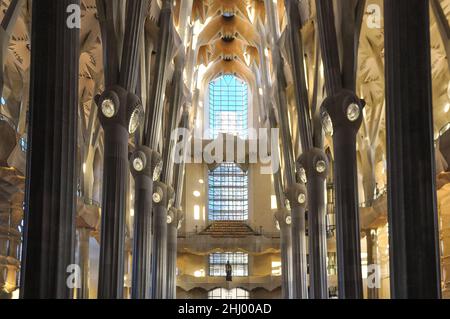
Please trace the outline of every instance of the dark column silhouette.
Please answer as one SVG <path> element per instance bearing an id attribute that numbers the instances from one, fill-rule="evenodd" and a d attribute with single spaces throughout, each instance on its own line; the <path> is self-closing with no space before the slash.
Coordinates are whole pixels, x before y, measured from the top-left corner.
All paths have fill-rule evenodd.
<path id="1" fill-rule="evenodd" d="M 21 293 L 23 298 L 71 298 L 71 291 L 67 284 L 68 274 L 68 266 L 74 263 L 76 175 L 76 154 L 79 62 L 79 28 L 69 29 L 66 23 L 68 18 L 67 7 L 72 4 L 79 5 L 81 1 L 73 0 L 43 0 L 33 2 L 32 7 L 31 50 L 31 69 L 28 144 L 26 192 L 25 203 L 25 226 L 21 281 Z"/>
<path id="2" fill-rule="evenodd" d="M 386 122 L 388 177 L 388 203 L 391 294 L 393 298 L 439 298 L 441 294 L 437 211 L 436 204 L 435 167 L 433 136 L 432 91 L 429 22 L 429 1 L 419 0 L 385 0 L 384 4 L 385 14 L 386 94 Z"/>

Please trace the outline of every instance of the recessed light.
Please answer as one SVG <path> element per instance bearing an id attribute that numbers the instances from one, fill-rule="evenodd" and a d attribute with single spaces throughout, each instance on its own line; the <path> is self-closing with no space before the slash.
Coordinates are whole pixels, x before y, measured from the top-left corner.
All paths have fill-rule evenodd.
<path id="1" fill-rule="evenodd" d="M 204 180 L 203 179 L 199 179 L 199 181 L 197 181 L 201 184 L 204 184 Z"/>
<path id="2" fill-rule="evenodd" d="M 193 194 L 195 197 L 200 197 L 201 195 L 199 191 L 194 191 Z"/>

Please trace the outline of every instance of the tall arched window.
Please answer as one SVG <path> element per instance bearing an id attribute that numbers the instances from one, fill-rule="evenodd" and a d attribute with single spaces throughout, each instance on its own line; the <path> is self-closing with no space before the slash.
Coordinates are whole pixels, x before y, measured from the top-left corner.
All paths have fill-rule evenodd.
<path id="1" fill-rule="evenodd" d="M 209 125 L 211 132 L 211 138 L 215 138 L 221 133 L 227 133 L 237 135 L 245 140 L 248 135 L 248 87 L 246 83 L 235 76 L 230 74 L 226 74 L 221 76 L 210 82 L 209 87 Z"/>
<path id="2" fill-rule="evenodd" d="M 236 135 L 243 139 L 248 138 L 248 86 L 244 81 L 231 74 L 228 74 L 220 76 L 209 83 L 209 126 L 211 134 L 210 138 L 216 138 L 219 134 L 224 133 Z M 234 163 L 227 162 L 222 164 L 217 168 L 209 173 L 209 199 L 208 212 L 209 220 L 214 221 L 239 220 L 244 221 L 248 219 L 248 175 Z"/>

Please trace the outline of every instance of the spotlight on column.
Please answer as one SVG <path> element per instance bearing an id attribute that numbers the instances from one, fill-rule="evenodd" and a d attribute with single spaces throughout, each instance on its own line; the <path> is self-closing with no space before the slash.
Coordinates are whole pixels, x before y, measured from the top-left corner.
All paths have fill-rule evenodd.
<path id="1" fill-rule="evenodd" d="M 348 105 L 346 112 L 348 120 L 352 122 L 354 122 L 359 119 L 361 111 L 359 105 L 355 103 L 350 103 L 352 104 Z"/>
<path id="2" fill-rule="evenodd" d="M 138 172 L 140 172 L 144 170 L 147 164 L 147 160 L 145 155 L 143 152 L 139 151 L 134 154 L 133 155 L 134 159 L 132 160 L 133 168 Z"/>
<path id="3" fill-rule="evenodd" d="M 143 112 L 142 111 L 142 106 L 139 104 L 133 111 L 131 115 L 129 123 L 129 127 L 128 129 L 130 134 L 134 134 L 139 126 L 141 121 Z"/>
<path id="4" fill-rule="evenodd" d="M 156 187 L 155 191 L 152 196 L 153 201 L 156 203 L 160 203 L 162 201 L 163 195 L 163 191 L 160 187 Z"/>
<path id="5" fill-rule="evenodd" d="M 315 167 L 316 171 L 320 174 L 325 172 L 327 168 L 327 163 L 323 160 L 321 159 L 316 162 Z"/>
<path id="6" fill-rule="evenodd" d="M 111 118 L 115 115 L 117 110 L 115 105 L 116 105 L 114 101 L 110 98 L 105 98 L 101 105 L 101 109 L 103 114 L 106 118 Z M 118 101 L 118 98 L 117 99 Z"/>
<path id="7" fill-rule="evenodd" d="M 163 165 L 163 164 L 162 160 L 161 160 L 157 162 L 153 171 L 153 180 L 154 182 L 159 180 L 162 171 Z"/>
<path id="8" fill-rule="evenodd" d="M 170 186 L 168 186 L 167 189 L 168 202 L 168 206 L 167 209 L 169 209 L 173 206 L 175 199 L 175 193 L 174 189 Z"/>
<path id="9" fill-rule="evenodd" d="M 287 225 L 290 225 L 292 223 L 292 219 L 290 215 L 288 216 L 286 216 L 285 221 Z"/>
<path id="10" fill-rule="evenodd" d="M 290 211 L 291 209 L 290 201 L 287 199 L 285 199 L 285 205 L 286 209 Z"/>
<path id="11" fill-rule="evenodd" d="M 128 104 L 127 113 L 127 118 L 128 128 L 129 134 L 134 134 L 143 120 L 143 109 L 142 104 L 140 100 L 136 95 L 132 94 L 128 94 L 127 99 L 127 106 Z"/>
<path id="12" fill-rule="evenodd" d="M 302 167 L 301 166 L 298 170 L 298 174 L 300 179 L 303 184 L 306 184 L 307 182 L 307 178 L 305 169 Z"/>
<path id="13" fill-rule="evenodd" d="M 326 134 L 330 136 L 333 135 L 333 126 L 332 121 L 329 115 L 329 113 L 324 110 L 321 112 L 322 116 L 322 125 L 324 130 Z"/>
<path id="14" fill-rule="evenodd" d="M 300 193 L 298 196 L 298 201 L 300 204 L 304 204 L 306 201 L 306 195 L 304 193 Z"/>

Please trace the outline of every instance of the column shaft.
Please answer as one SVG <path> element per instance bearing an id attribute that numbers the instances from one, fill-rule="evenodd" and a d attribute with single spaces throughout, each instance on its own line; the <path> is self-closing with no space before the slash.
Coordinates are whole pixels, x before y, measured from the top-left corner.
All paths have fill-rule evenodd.
<path id="1" fill-rule="evenodd" d="M 23 248 L 21 293 L 24 298 L 69 298 L 72 292 L 67 285 L 67 267 L 73 263 L 75 234 L 76 153 L 79 57 L 79 29 L 68 29 L 66 22 L 68 17 L 67 8 L 71 4 L 80 5 L 80 0 L 44 0 L 33 2 L 32 7 L 33 18 L 31 32 L 31 78 L 30 82 L 29 141 L 27 164 L 25 231 Z"/>
<path id="2" fill-rule="evenodd" d="M 310 298 L 319 299 L 328 299 L 327 268 L 326 262 L 327 252 L 326 216 L 325 205 L 325 178 L 321 178 L 315 174 L 308 173 L 313 169 L 311 167 L 307 172 L 308 181 L 307 185 L 308 195 L 308 229 L 309 251 L 309 263 L 310 285 Z"/>
<path id="3" fill-rule="evenodd" d="M 338 278 L 339 298 L 362 298 L 362 282 L 359 221 L 358 204 L 357 174 L 356 163 L 356 138 L 354 134 L 342 129 L 335 131 L 333 136 L 334 144 L 334 182 L 336 193 L 336 234 L 337 248 Z"/>
<path id="4" fill-rule="evenodd" d="M 417 0 L 384 0 L 385 16 L 386 90 L 386 113 L 388 180 L 388 204 L 391 294 L 392 298 L 439 298 L 441 294 L 440 289 L 440 276 L 438 242 L 438 228 L 436 202 L 434 146 L 433 141 L 433 124 L 431 76 L 429 1 Z"/>
<path id="5" fill-rule="evenodd" d="M 152 242 L 152 274 L 151 297 L 153 299 L 162 299 L 166 298 L 167 288 L 167 207 L 160 205 L 153 207 L 153 234 L 154 238 Z"/>
<path id="6" fill-rule="evenodd" d="M 151 176 L 141 175 L 135 176 L 135 208 L 134 231 L 133 265 L 132 278 L 132 299 L 147 299 L 150 297 L 151 277 L 151 272 L 152 222 L 152 201 L 153 181 Z"/>
<path id="7" fill-rule="evenodd" d="M 332 1 L 324 0 L 316 0 L 318 23 L 318 28 L 325 74 L 325 81 L 328 97 L 323 108 L 328 112 L 333 124 L 333 144 L 335 161 L 334 166 L 334 173 L 336 196 L 336 212 L 338 275 L 339 298 L 363 298 L 362 286 L 360 246 L 359 213 L 356 156 L 356 135 L 362 122 L 362 110 L 365 104 L 357 98 L 354 92 L 342 89 L 342 78 L 336 32 L 333 5 Z M 349 113 L 349 106 L 354 106 L 355 111 Z"/>
<path id="8" fill-rule="evenodd" d="M 99 275 L 99 280 L 98 297 L 101 299 L 123 298 L 124 268 L 125 211 L 126 205 L 126 181 L 128 177 L 128 133 L 126 129 L 119 124 L 109 126 L 105 130 L 105 139 L 102 211 L 102 222 L 100 248 Z"/>
<path id="9" fill-rule="evenodd" d="M 177 234 L 178 230 L 177 229 L 178 221 L 176 218 L 172 223 L 168 225 L 168 230 L 167 228 L 168 233 L 167 250 L 167 299 L 176 299 L 176 282 L 177 252 Z"/>

